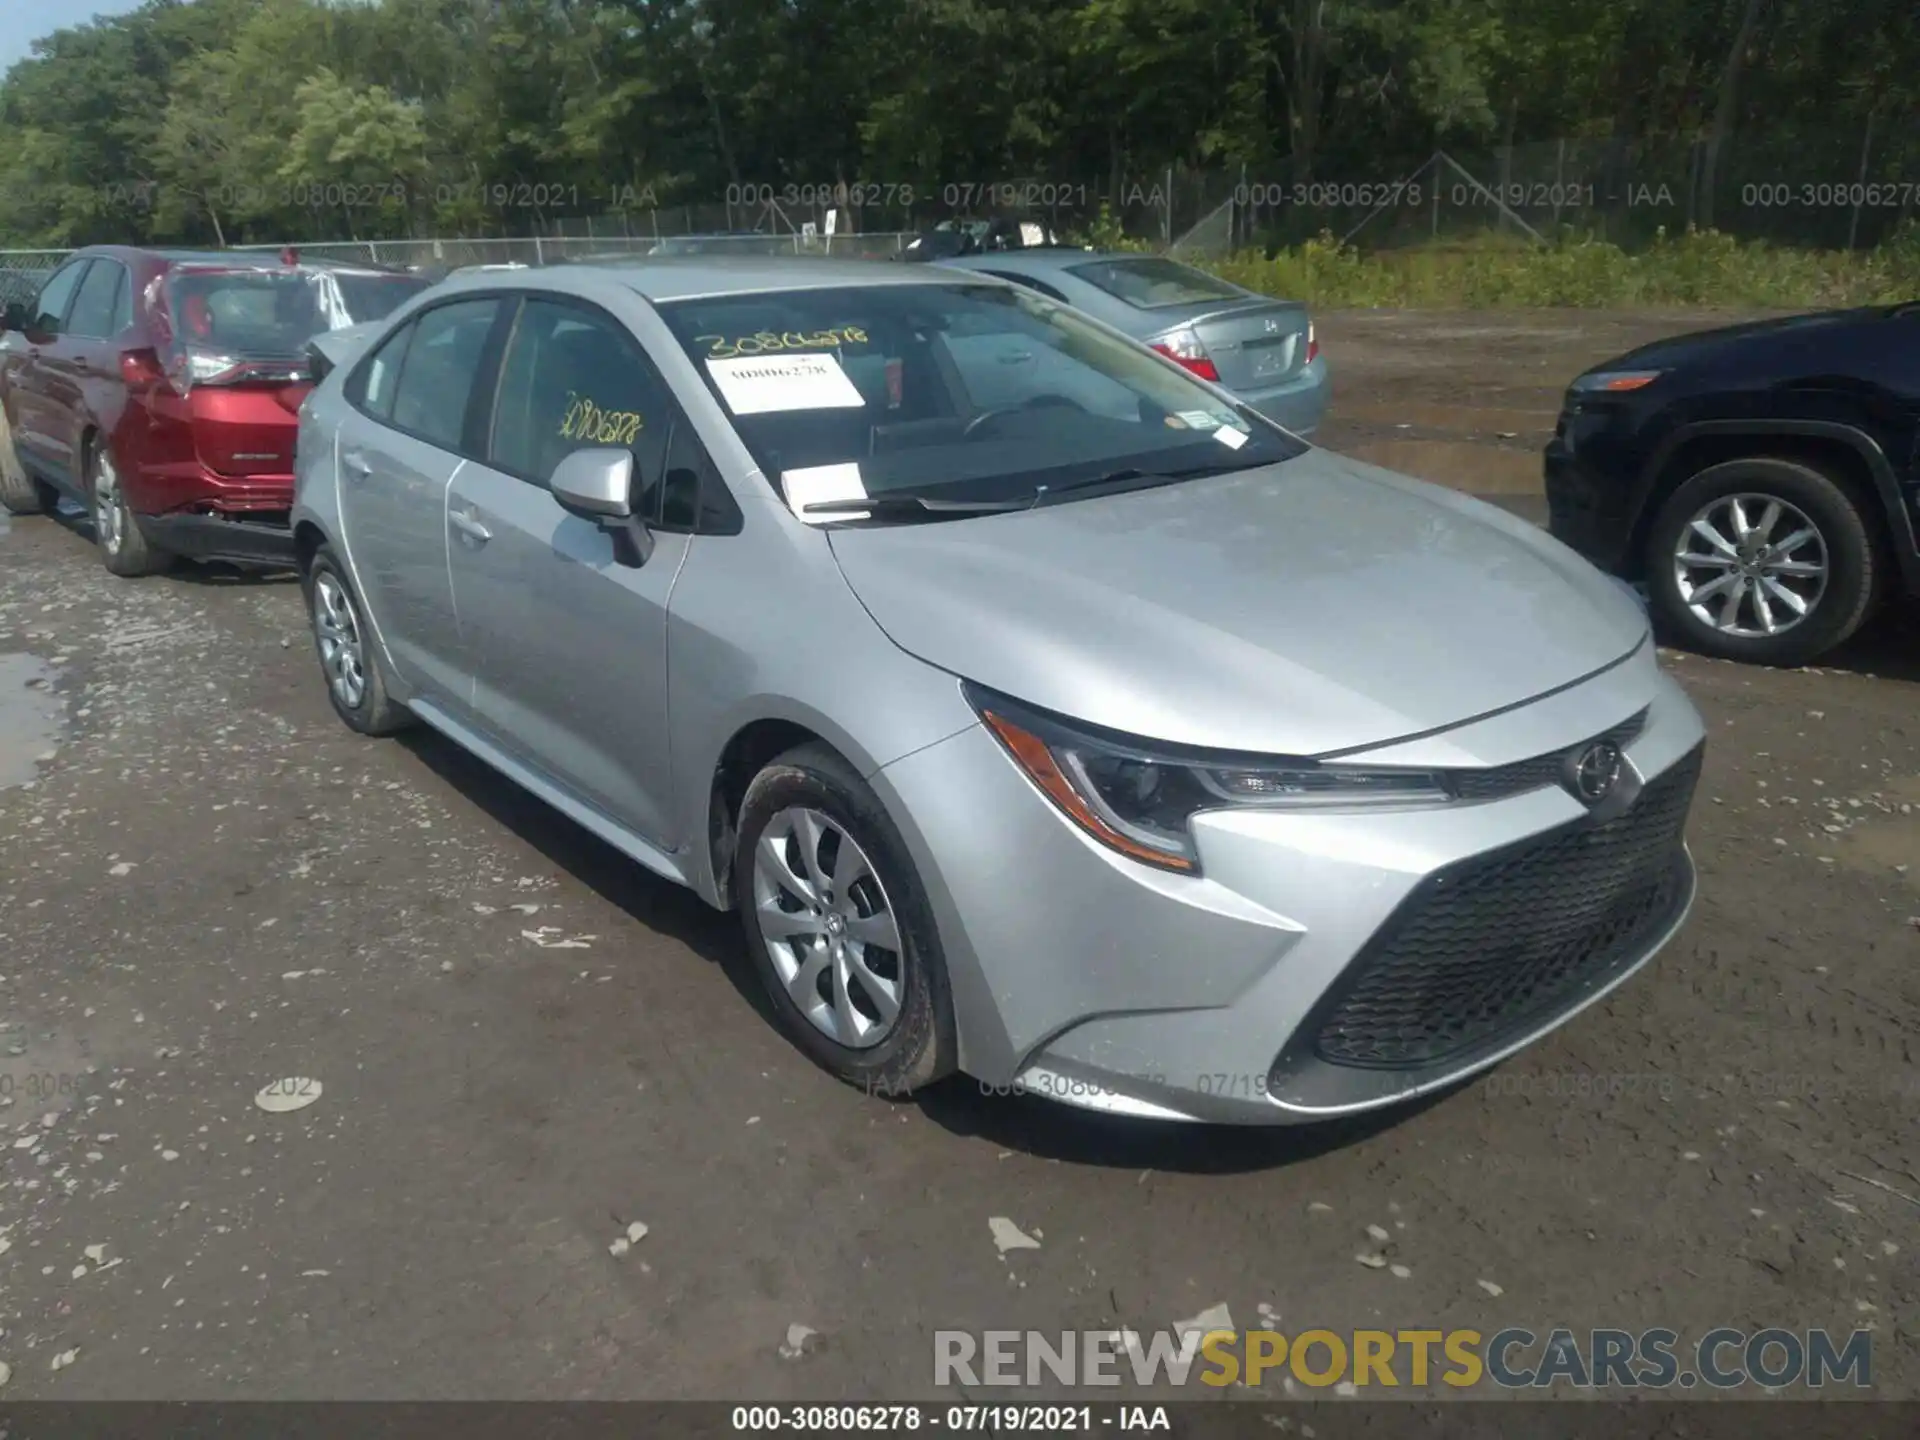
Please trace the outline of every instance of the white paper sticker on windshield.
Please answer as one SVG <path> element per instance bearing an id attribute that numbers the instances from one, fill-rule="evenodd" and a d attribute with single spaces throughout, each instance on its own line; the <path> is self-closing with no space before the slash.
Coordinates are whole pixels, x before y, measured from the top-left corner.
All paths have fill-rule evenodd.
<path id="1" fill-rule="evenodd" d="M 1214 438 L 1234 450 L 1241 448 L 1249 439 L 1247 432 L 1228 426 L 1224 425 L 1214 431 Z"/>
<path id="2" fill-rule="evenodd" d="M 1210 412 L 1194 410 L 1196 411 L 1177 412 L 1178 417 L 1189 428 L 1206 431 L 1218 429 L 1222 422 Z"/>
<path id="3" fill-rule="evenodd" d="M 865 518 L 869 511 L 840 512 L 828 515 L 804 513 L 804 506 L 832 501 L 864 499 L 867 495 L 858 464 L 851 462 L 800 468 L 783 472 L 781 479 L 783 493 L 796 516 L 810 524 L 823 524 L 831 521 Z"/>
<path id="4" fill-rule="evenodd" d="M 778 356 L 730 358 L 705 362 L 731 412 L 738 416 L 775 412 L 862 407 L 866 402 L 832 354 L 794 354 Z"/>

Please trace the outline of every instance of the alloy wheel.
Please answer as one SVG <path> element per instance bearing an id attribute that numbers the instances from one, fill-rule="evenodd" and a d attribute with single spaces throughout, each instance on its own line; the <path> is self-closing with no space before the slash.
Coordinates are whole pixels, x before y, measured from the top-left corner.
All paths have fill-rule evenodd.
<path id="1" fill-rule="evenodd" d="M 103 447 L 96 457 L 93 489 L 95 531 L 100 544 L 109 555 L 118 556 L 125 541 L 127 523 L 117 472 L 110 454 Z"/>
<path id="2" fill-rule="evenodd" d="M 363 642 L 351 602 L 342 583 L 330 572 L 322 571 L 314 578 L 313 591 L 314 626 L 324 672 L 335 699 L 348 710 L 357 710 L 367 694 Z"/>
<path id="3" fill-rule="evenodd" d="M 1743 638 L 1780 636 L 1797 627 L 1817 608 L 1826 590 L 1831 571 L 1827 544 L 1818 527 L 1796 505 L 1766 494 L 1740 493 L 1718 497 L 1701 508 L 1682 531 L 1673 558 L 1675 582 L 1681 599 L 1700 623 L 1724 635 Z"/>
<path id="4" fill-rule="evenodd" d="M 871 859 L 847 830 L 820 810 L 792 806 L 775 813 L 762 832 L 755 849 L 753 868 L 753 910 L 755 925 L 788 996 L 809 1022 L 834 1042 L 851 1049 L 869 1049 L 882 1043 L 896 1026 L 904 997 L 905 974 L 897 916 Z"/>

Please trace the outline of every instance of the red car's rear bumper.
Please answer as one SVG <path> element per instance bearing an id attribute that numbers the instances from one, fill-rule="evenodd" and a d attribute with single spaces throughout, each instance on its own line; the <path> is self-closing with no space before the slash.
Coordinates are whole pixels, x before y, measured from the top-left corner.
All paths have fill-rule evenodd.
<path id="1" fill-rule="evenodd" d="M 191 558 L 249 564 L 291 564 L 295 553 L 288 519 L 293 497 L 293 475 L 222 476 L 195 460 L 132 465 L 122 477 L 123 490 L 150 541 L 162 549 Z"/>
<path id="2" fill-rule="evenodd" d="M 136 464 L 131 473 L 122 476 L 123 487 L 133 509 L 143 515 L 162 515 L 178 511 L 208 511 L 238 515 L 291 510 L 295 478 L 291 473 L 241 476 L 220 475 L 197 460 Z"/>

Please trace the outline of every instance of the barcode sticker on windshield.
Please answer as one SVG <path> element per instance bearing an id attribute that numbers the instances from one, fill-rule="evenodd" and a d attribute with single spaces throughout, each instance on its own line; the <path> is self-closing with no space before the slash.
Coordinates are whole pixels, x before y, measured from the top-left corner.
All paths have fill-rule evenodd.
<path id="1" fill-rule="evenodd" d="M 1241 448 L 1249 439 L 1248 433 L 1230 426 L 1222 426 L 1214 432 L 1214 438 L 1234 450 Z"/>
<path id="2" fill-rule="evenodd" d="M 864 399 L 833 355 L 819 353 L 709 360 L 706 365 L 729 408 L 737 416 L 778 412 L 863 407 Z"/>
<path id="3" fill-rule="evenodd" d="M 805 467 L 784 471 L 781 477 L 782 491 L 795 514 L 808 524 L 822 524 L 830 521 L 865 518 L 870 512 L 861 511 L 839 512 L 828 515 L 804 513 L 806 506 L 833 501 L 865 499 L 867 495 L 858 462 Z"/>

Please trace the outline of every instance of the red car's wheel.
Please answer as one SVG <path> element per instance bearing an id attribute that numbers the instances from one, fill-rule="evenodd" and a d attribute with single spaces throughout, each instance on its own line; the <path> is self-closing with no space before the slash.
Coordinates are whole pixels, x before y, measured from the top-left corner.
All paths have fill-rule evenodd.
<path id="1" fill-rule="evenodd" d="M 98 439 L 88 448 L 87 459 L 89 485 L 96 541 L 106 568 L 118 577 L 135 578 L 161 573 L 172 567 L 176 557 L 152 545 L 126 499 L 109 445 Z"/>

